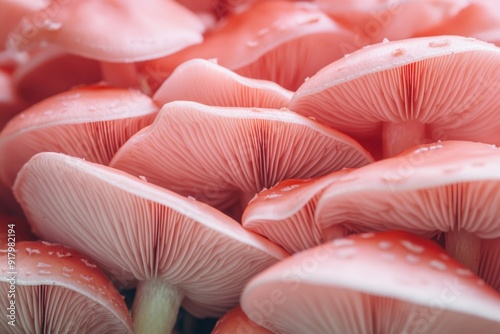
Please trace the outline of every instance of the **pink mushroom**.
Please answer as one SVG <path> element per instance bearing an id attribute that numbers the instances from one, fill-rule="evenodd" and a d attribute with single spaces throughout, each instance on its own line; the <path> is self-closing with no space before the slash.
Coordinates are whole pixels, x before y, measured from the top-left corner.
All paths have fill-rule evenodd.
<path id="1" fill-rule="evenodd" d="M 9 333 L 130 333 L 134 332 L 130 316 L 122 297 L 107 277 L 94 263 L 73 250 L 63 246 L 41 242 L 25 242 L 17 242 L 15 246 L 2 246 L 0 253 L 0 300 L 7 315 L 0 323 L 0 332 Z"/>
<path id="2" fill-rule="evenodd" d="M 33 157 L 19 173 L 14 186 L 14 192 L 36 234 L 51 241 L 56 241 L 70 246 L 93 258 L 106 272 L 124 287 L 131 287 L 138 284 L 132 311 L 136 333 L 164 333 L 172 330 L 180 305 L 196 317 L 218 317 L 237 305 L 242 289 L 252 276 L 289 255 L 284 250 L 261 237 L 245 230 L 235 221 L 207 205 L 176 194 L 115 169 L 61 154 L 45 152 Z"/>
<path id="3" fill-rule="evenodd" d="M 451 258 L 436 243 L 405 232 L 385 232 L 374 234 L 363 234 L 333 241 L 297 254 L 269 268 L 251 280 L 242 294 L 241 307 L 251 320 L 275 333 L 420 333 L 496 333 L 500 327 L 500 294 L 487 285 L 470 271 Z"/>
<path id="4" fill-rule="evenodd" d="M 237 333 L 258 334 L 273 334 L 265 328 L 258 325 L 254 322 L 250 320 L 242 310 L 240 306 L 233 309 L 220 318 L 213 329 L 211 334 L 233 334 Z"/>

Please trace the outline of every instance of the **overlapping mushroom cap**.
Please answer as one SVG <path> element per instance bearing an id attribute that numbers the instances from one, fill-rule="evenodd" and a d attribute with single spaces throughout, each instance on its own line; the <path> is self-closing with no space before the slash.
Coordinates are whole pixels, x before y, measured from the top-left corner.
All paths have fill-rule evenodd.
<path id="1" fill-rule="evenodd" d="M 359 167 L 372 162 L 371 156 L 357 143 L 350 138 L 310 119 L 286 110 L 248 108 L 234 108 L 212 107 L 192 102 L 179 101 L 166 104 L 161 110 L 153 124 L 139 132 L 123 145 L 111 161 L 110 166 L 123 170 L 135 176 L 144 176 L 148 181 L 187 196 L 192 196 L 219 209 L 223 210 L 240 201 L 243 208 L 256 193 L 285 179 L 317 177 L 347 167 Z"/>
<path id="2" fill-rule="evenodd" d="M 470 271 L 451 258 L 435 243 L 405 232 L 382 232 L 375 234 L 363 234 L 336 240 L 294 255 L 269 268 L 250 281 L 242 294 L 241 306 L 250 319 L 276 333 L 434 333 L 495 333 L 500 327 L 500 294 L 487 285 Z"/>
<path id="3" fill-rule="evenodd" d="M 61 154 L 51 153 L 40 153 L 32 158 L 21 170 L 14 186 L 14 192 L 36 234 L 48 240 L 59 242 L 70 246 L 93 258 L 106 272 L 124 285 L 132 286 L 139 281 L 133 312 L 136 328 L 139 333 L 160 333 L 172 329 L 180 303 L 196 317 L 219 316 L 237 304 L 240 293 L 247 281 L 257 273 L 288 255 L 284 250 L 261 237 L 245 230 L 235 221 L 209 206 L 158 187 L 118 170 Z"/>
<path id="4" fill-rule="evenodd" d="M 456 36 L 438 36 L 375 44 L 358 51 L 324 68 L 299 88 L 292 99 L 289 108 L 301 114 L 314 117 L 319 121 L 341 131 L 370 146 L 374 143 L 381 143 L 372 149 L 375 156 L 380 156 L 381 150 L 386 158 L 413 146 L 439 140 L 466 140 L 500 144 L 499 119 L 496 110 L 500 109 L 500 90 L 500 47 L 473 39 Z"/>
<path id="5" fill-rule="evenodd" d="M 19 170 L 35 153 L 47 151 L 61 152 L 104 164 L 107 164 L 118 149 L 126 140 L 138 131 L 151 123 L 156 115 L 158 108 L 149 97 L 133 89 L 120 89 L 103 86 L 90 86 L 78 88 L 56 95 L 44 100 L 19 114 L 6 125 L 0 134 L 0 177 L 2 182 L 8 186 L 12 185 Z"/>
<path id="6" fill-rule="evenodd" d="M 312 75 L 321 68 L 336 59 L 342 58 L 343 54 L 338 45 L 341 41 L 351 41 L 352 33 L 330 19 L 313 4 L 303 2 L 283 1 L 262 1 L 241 12 L 230 15 L 205 36 L 203 43 L 193 46 L 167 57 L 146 62 L 139 65 L 143 86 L 154 92 L 178 65 L 193 58 L 217 59 L 219 64 L 247 77 L 270 80 L 288 89 L 295 90 L 307 77 Z"/>
<path id="7" fill-rule="evenodd" d="M 322 230 L 315 221 L 316 206 L 319 198 L 324 189 L 354 169 L 344 169 L 319 178 L 311 179 L 298 179 L 284 180 L 272 188 L 264 190 L 256 195 L 249 203 L 242 216 L 242 224 L 246 229 L 260 234 L 292 253 L 314 247 L 326 241 L 346 235 L 350 232 L 341 225 L 336 228 Z M 325 231 L 329 235 L 324 235 Z"/>
<path id="8" fill-rule="evenodd" d="M 0 253 L 0 300 L 7 313 L 7 318 L 0 322 L 0 332 L 5 333 L 94 333 L 134 333 L 132 322 L 123 298 L 106 276 L 94 263 L 68 247 L 42 242 L 17 242 L 15 248 L 2 245 Z"/>
<path id="9" fill-rule="evenodd" d="M 497 243 L 500 239 L 500 148 L 485 144 L 455 141 L 447 141 L 438 143 L 420 146 L 392 158 L 376 162 L 352 172 L 325 189 L 318 201 L 316 213 L 317 222 L 323 230 L 334 228 L 341 224 L 357 231 L 390 230 L 405 230 L 429 237 L 441 232 L 445 234 L 445 246 L 450 255 L 461 261 L 475 271 L 491 285 L 496 287 L 500 285 L 499 275 L 500 262 L 497 254 L 482 249 L 482 240 L 487 239 Z"/>
<path id="10" fill-rule="evenodd" d="M 187 61 L 176 68 L 172 74 L 160 87 L 153 96 L 154 101 L 161 105 L 178 100 L 192 101 L 213 106 L 242 107 L 273 108 L 280 109 L 288 106 L 293 93 L 283 88 L 274 82 L 243 77 L 211 61 L 202 59 L 196 59 Z"/>

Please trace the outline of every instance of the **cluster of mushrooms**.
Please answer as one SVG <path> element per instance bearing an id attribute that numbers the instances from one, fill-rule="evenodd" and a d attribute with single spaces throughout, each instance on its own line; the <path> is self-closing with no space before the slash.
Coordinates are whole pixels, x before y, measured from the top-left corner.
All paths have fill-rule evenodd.
<path id="1" fill-rule="evenodd" d="M 343 333 L 500 333 L 500 147 L 500 76 L 500 13 L 496 0 L 318 0 L 314 1 L 214 0 L 0 0 L 0 299 L 2 307 L 0 333 Z"/>

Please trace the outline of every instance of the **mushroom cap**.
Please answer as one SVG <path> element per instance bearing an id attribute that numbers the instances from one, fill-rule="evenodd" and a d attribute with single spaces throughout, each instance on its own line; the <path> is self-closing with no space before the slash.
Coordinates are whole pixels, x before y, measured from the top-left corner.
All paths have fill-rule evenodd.
<path id="1" fill-rule="evenodd" d="M 3 8 L 0 12 L 0 22 L 3 22 L 0 26 L 0 51 L 4 49 L 9 33 L 17 26 L 19 22 L 24 16 L 34 12 L 46 6 L 48 2 L 45 0 L 0 0 L 0 8 Z"/>
<path id="2" fill-rule="evenodd" d="M 178 100 L 191 101 L 214 106 L 241 107 L 274 108 L 279 109 L 287 106 L 293 93 L 283 88 L 274 82 L 243 77 L 224 67 L 218 65 L 212 61 L 201 59 L 193 59 L 179 65 L 166 81 L 162 84 L 153 97 L 154 101 L 161 105 Z"/>
<path id="3" fill-rule="evenodd" d="M 370 155 L 357 143 L 350 138 L 315 121 L 286 110 L 246 108 L 212 107 L 192 102 L 178 101 L 164 105 L 153 124 L 139 132 L 123 145 L 110 162 L 110 166 L 123 170 L 133 175 L 146 177 L 148 181 L 186 196 L 191 196 L 222 210 L 226 209 L 240 199 L 245 203 L 264 188 L 268 188 L 285 179 L 318 177 L 346 167 L 357 167 L 365 165 L 373 161 Z"/>
<path id="4" fill-rule="evenodd" d="M 421 332 L 436 333 L 496 332 L 500 325 L 500 295 L 471 272 L 450 257 L 435 243 L 405 232 L 383 232 L 357 235 L 327 243 L 294 255 L 267 269 L 249 282 L 241 297 L 241 306 L 250 319 L 274 332 L 285 333 L 413 333 Z"/>
<path id="5" fill-rule="evenodd" d="M 31 55 L 27 62 L 20 64 L 13 73 L 13 79 L 15 87 L 21 97 L 30 104 L 38 102 L 53 95 L 64 92 L 78 85 L 91 84 L 98 83 L 101 79 L 101 71 L 99 62 L 89 59 L 70 54 L 55 47 L 45 47 L 37 50 Z"/>
<path id="6" fill-rule="evenodd" d="M 233 309 L 220 318 L 217 322 L 211 333 L 212 334 L 232 334 L 236 333 L 263 334 L 273 334 L 265 328 L 258 325 L 249 319 L 243 311 L 239 305 Z"/>
<path id="7" fill-rule="evenodd" d="M 15 116 L 5 127 L 0 134 L 0 175 L 2 182 L 9 186 L 13 184 L 17 173 L 22 166 L 26 162 L 36 153 L 46 151 L 61 152 L 83 158 L 106 165 L 118 149 L 128 138 L 147 125 L 151 123 L 156 115 L 158 108 L 149 97 L 137 91 L 130 89 L 121 89 L 102 86 L 89 86 L 76 88 L 44 100 Z"/>
<path id="8" fill-rule="evenodd" d="M 264 236 L 273 242 L 281 246 L 290 253 L 295 253 L 318 245 L 333 238 L 345 236 L 343 226 L 339 227 L 335 234 L 325 237 L 315 221 L 316 205 L 322 191 L 337 180 L 351 171 L 353 169 L 344 169 L 319 178 L 309 179 L 291 179 L 280 182 L 274 187 L 261 191 L 249 203 L 243 214 L 242 223 L 244 228 Z"/>
<path id="9" fill-rule="evenodd" d="M 13 189 L 35 233 L 45 239 L 66 244 L 93 258 L 108 275 L 121 283 L 124 287 L 131 286 L 138 280 L 164 280 L 184 293 L 183 307 L 196 317 L 218 317 L 236 305 L 243 287 L 252 276 L 289 255 L 284 250 L 261 237 L 245 230 L 235 221 L 207 205 L 179 195 L 118 170 L 65 155 L 45 152 L 34 156 L 20 171 Z"/>
<path id="10" fill-rule="evenodd" d="M 456 230 L 470 232 L 481 238 L 500 238 L 500 194 L 498 190 L 500 186 L 500 149 L 488 144 L 456 141 L 446 141 L 416 147 L 390 159 L 381 160 L 350 173 L 325 189 L 317 203 L 316 220 L 322 230 L 340 224 L 357 231 L 392 230 L 405 230 L 424 236 L 431 236 L 438 233 Z"/>
<path id="11" fill-rule="evenodd" d="M 195 15 L 174 1 L 154 0 L 139 2 L 132 0 L 88 0 L 84 1 L 65 1 L 63 5 L 57 1 L 52 1 L 46 7 L 29 15 L 26 20 L 22 20 L 15 30 L 10 34 L 7 43 L 8 47 L 16 51 L 23 51 L 32 46 L 47 43 L 56 45 L 72 53 L 92 59 L 113 62 L 130 62 L 151 59 L 171 54 L 193 44 L 201 43 L 204 26 Z"/>
<path id="12" fill-rule="evenodd" d="M 381 43 L 364 48 L 325 67 L 301 86 L 295 93 L 289 106 L 295 112 L 312 117 L 359 140 L 364 138 L 368 141 L 378 140 L 381 136 L 383 123 L 396 123 L 416 121 L 426 125 L 426 138 L 433 142 L 439 140 L 469 140 L 500 144 L 500 133 L 498 129 L 500 118 L 495 115 L 500 106 L 500 87 L 498 83 L 500 79 L 500 47 L 473 39 L 457 36 L 439 36 L 416 38 L 392 42 Z"/>
<path id="13" fill-rule="evenodd" d="M 203 43 L 192 46 L 170 56 L 137 65 L 143 74 L 143 84 L 154 91 L 179 64 L 193 58 L 216 59 L 219 64 L 236 72 L 243 76 L 273 81 L 287 89 L 294 90 L 307 78 L 327 64 L 344 56 L 337 43 L 351 40 L 353 34 L 333 21 L 313 4 L 303 2 L 281 1 L 265 1 L 255 4 L 240 12 L 229 15 L 206 34 Z"/>
<path id="14" fill-rule="evenodd" d="M 104 273 L 92 262 L 68 247 L 43 242 L 35 242 L 23 241 L 16 244 L 14 270 L 10 269 L 8 248 L 2 247 L 0 254 L 1 265 L 0 278 L 0 299 L 3 305 L 11 305 L 13 299 L 8 299 L 8 292 L 12 290 L 15 295 L 15 327 L 10 326 L 7 321 L 1 321 L 0 326 L 1 333 L 36 333 L 40 332 L 55 333 L 133 333 L 133 327 L 131 319 L 122 297 Z M 15 285 L 12 289 L 12 276 L 15 276 Z"/>

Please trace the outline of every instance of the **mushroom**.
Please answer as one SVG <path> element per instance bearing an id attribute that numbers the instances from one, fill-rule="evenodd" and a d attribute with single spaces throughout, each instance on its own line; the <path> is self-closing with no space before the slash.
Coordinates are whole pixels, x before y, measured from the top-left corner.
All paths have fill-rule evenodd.
<path id="1" fill-rule="evenodd" d="M 139 2 L 132 0 L 87 0 L 85 1 L 65 1 L 63 5 L 58 1 L 53 1 L 46 7 L 27 16 L 9 36 L 7 43 L 9 49 L 18 52 L 46 43 L 58 46 L 70 53 L 102 62 L 103 75 L 110 84 L 125 86 L 134 82 L 135 70 L 131 62 L 147 60 L 168 55 L 194 44 L 202 42 L 204 25 L 195 15 L 174 1 L 150 0 Z M 40 17 L 46 18 L 40 23 Z"/>
<path id="2" fill-rule="evenodd" d="M 0 332 L 8 333 L 133 333 L 133 326 L 128 310 L 121 296 L 107 277 L 94 263 L 71 249 L 63 246 L 41 242 L 17 242 L 15 246 L 2 246 L 0 253 L 0 300 L 7 313 L 7 318 L 0 322 Z"/>
<path id="3" fill-rule="evenodd" d="M 451 258 L 436 243 L 405 232 L 384 232 L 357 235 L 327 243 L 294 255 L 269 268 L 251 280 L 243 292 L 240 305 L 250 319 L 276 333 L 492 333 L 496 333 L 500 327 L 500 295 L 470 271 Z"/>
<path id="4" fill-rule="evenodd" d="M 339 42 L 352 40 L 352 33 L 331 20 L 313 4 L 303 2 L 265 1 L 253 5 L 241 12 L 230 15 L 218 23 L 216 27 L 205 35 L 203 43 L 189 47 L 172 55 L 138 64 L 142 85 L 148 91 L 154 92 L 178 65 L 193 58 L 217 59 L 219 64 L 243 76 L 273 81 L 287 89 L 294 90 L 309 76 L 334 60 L 341 58 L 343 54 L 338 47 Z"/>
<path id="5" fill-rule="evenodd" d="M 211 334 L 238 334 L 242 333 L 255 334 L 273 334 L 265 328 L 258 325 L 249 319 L 246 315 L 242 310 L 240 306 L 237 306 L 219 319 L 212 331 Z"/>
<path id="6" fill-rule="evenodd" d="M 16 27 L 23 18 L 23 17 L 36 11 L 41 9 L 47 5 L 47 1 L 43 0 L 0 0 L 0 8 L 2 9 L 0 12 L 0 22 L 3 22 L 0 26 L 0 52 L 4 49 L 9 33 Z"/>
<path id="7" fill-rule="evenodd" d="M 457 36 L 440 36 L 408 39 L 401 41 L 381 43 L 367 47 L 327 66 L 302 85 L 294 95 L 289 106 L 290 110 L 311 117 L 351 136 L 363 144 L 373 147 L 372 153 L 379 158 L 381 152 L 384 157 L 393 156 L 410 147 L 440 140 L 464 140 L 485 142 L 500 145 L 500 133 L 498 129 L 500 120 L 495 111 L 500 108 L 500 84 L 500 47 L 473 39 Z"/>
<path id="8" fill-rule="evenodd" d="M 318 245 L 328 240 L 346 236 L 349 231 L 341 226 L 336 229 L 328 229 L 329 235 L 325 236 L 315 221 L 316 205 L 322 191 L 337 180 L 351 171 L 353 169 L 344 169 L 319 178 L 307 179 L 290 179 L 280 182 L 272 188 L 263 190 L 250 201 L 243 214 L 242 225 L 245 229 L 252 231 L 264 236 L 273 242 L 281 246 L 290 253 L 295 253 Z"/>
<path id="9" fill-rule="evenodd" d="M 62 152 L 84 158 L 91 161 L 107 164 L 116 151 L 128 138 L 153 121 L 158 109 L 151 99 L 138 91 L 130 89 L 121 89 L 102 86 L 88 86 L 74 89 L 46 99 L 19 114 L 9 122 L 0 134 L 0 177 L 3 183 L 8 186 L 12 185 L 19 170 L 34 154 L 44 151 Z"/>
<path id="10" fill-rule="evenodd" d="M 178 101 L 164 105 L 153 124 L 139 132 L 128 140 L 119 150 L 110 162 L 110 166 L 127 172 L 133 175 L 146 177 L 148 181 L 186 196 L 191 196 L 223 211 L 234 205 L 244 208 L 250 199 L 264 188 L 268 188 L 285 179 L 318 177 L 346 167 L 360 167 L 373 161 L 370 155 L 357 143 L 350 138 L 315 121 L 286 110 L 246 108 L 212 107 L 192 102 Z M 236 209 L 234 216 L 242 215 Z"/>
<path id="11" fill-rule="evenodd" d="M 13 74 L 13 83 L 17 92 L 23 99 L 31 104 L 38 102 L 53 95 L 64 92 L 78 85 L 87 85 L 97 83 L 101 81 L 101 74 L 99 62 L 67 53 L 55 47 L 48 47 L 39 49 L 32 53 L 27 61 L 17 66 Z"/>
<path id="12" fill-rule="evenodd" d="M 316 209 L 316 221 L 321 230 L 336 229 L 341 225 L 355 231 L 406 230 L 429 238 L 443 232 L 445 239 L 445 246 L 448 253 L 480 276 L 491 286 L 500 286 L 498 254 L 486 251 L 492 247 L 482 248 L 484 239 L 500 241 L 500 194 L 498 190 L 500 186 L 500 149 L 487 144 L 455 141 L 446 141 L 438 143 L 419 146 L 390 159 L 382 160 L 349 173 L 344 179 L 340 179 L 325 189 L 319 198 Z"/>
<path id="13" fill-rule="evenodd" d="M 35 233 L 42 238 L 70 246 L 93 258 L 108 275 L 118 281 L 125 288 L 138 284 L 132 311 L 136 333 L 164 333 L 172 330 L 181 303 L 187 311 L 197 317 L 218 317 L 236 305 L 244 286 L 252 276 L 287 256 L 284 250 L 261 237 L 245 230 L 234 220 L 207 205 L 179 195 L 118 170 L 61 154 L 44 152 L 33 157 L 20 171 L 13 189 Z"/>
<path id="14" fill-rule="evenodd" d="M 171 75 L 160 87 L 153 96 L 154 101 L 161 105 L 178 100 L 192 101 L 213 106 L 242 107 L 273 108 L 279 109 L 287 106 L 293 93 L 283 88 L 274 82 L 243 77 L 211 61 L 200 59 L 193 59 L 179 65 Z"/>

